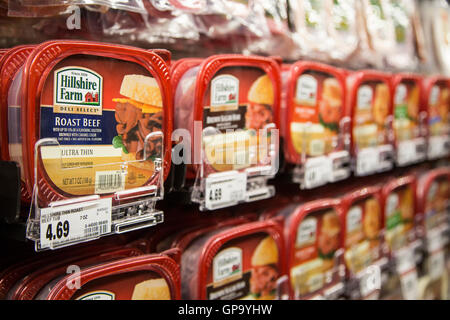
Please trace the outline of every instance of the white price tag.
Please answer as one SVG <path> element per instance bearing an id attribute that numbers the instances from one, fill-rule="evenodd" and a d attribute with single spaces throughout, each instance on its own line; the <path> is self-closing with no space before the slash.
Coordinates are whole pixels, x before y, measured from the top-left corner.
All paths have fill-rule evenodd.
<path id="1" fill-rule="evenodd" d="M 111 233 L 111 228 L 112 198 L 98 200 L 85 202 L 55 207 L 41 209 L 40 214 L 40 248 L 48 248 L 74 242 L 95 238 L 103 234 Z"/>
<path id="2" fill-rule="evenodd" d="M 429 272 L 429 276 L 432 280 L 436 280 L 442 277 L 444 273 L 445 267 L 445 259 L 444 250 L 439 250 L 439 251 L 432 253 L 429 257 L 428 264 Z"/>
<path id="3" fill-rule="evenodd" d="M 371 174 L 376 172 L 378 167 L 379 159 L 379 153 L 376 147 L 366 148 L 359 151 L 357 155 L 356 172 L 357 175 L 360 176 Z"/>
<path id="4" fill-rule="evenodd" d="M 309 189 L 324 185 L 328 182 L 332 174 L 332 166 L 331 159 L 325 156 L 322 156 L 308 159 L 305 165 L 304 181 L 306 189 Z"/>
<path id="5" fill-rule="evenodd" d="M 415 162 L 416 160 L 416 145 L 415 141 L 411 140 L 406 140 L 408 141 L 403 141 L 399 142 L 398 146 L 397 155 L 397 161 L 398 165 L 404 165 Z"/>
<path id="6" fill-rule="evenodd" d="M 360 290 L 362 298 L 368 298 L 374 295 L 377 291 L 381 289 L 381 272 L 379 266 L 373 265 L 364 270 L 362 276 L 360 280 Z"/>
<path id="7" fill-rule="evenodd" d="M 205 180 L 205 207 L 210 210 L 221 208 L 234 205 L 245 199 L 247 186 L 247 177 L 245 173 L 240 173 L 236 171 L 222 173 L 210 174 Z"/>
<path id="8" fill-rule="evenodd" d="M 429 138 L 428 149 L 428 158 L 430 159 L 434 159 L 442 157 L 448 155 L 449 151 L 446 145 L 448 145 L 450 141 L 450 137 L 446 136 L 432 136 Z"/>
<path id="9" fill-rule="evenodd" d="M 415 268 L 413 269 L 400 275 L 400 279 L 402 295 L 405 300 L 416 300 L 418 296 L 418 277 L 416 269 Z"/>

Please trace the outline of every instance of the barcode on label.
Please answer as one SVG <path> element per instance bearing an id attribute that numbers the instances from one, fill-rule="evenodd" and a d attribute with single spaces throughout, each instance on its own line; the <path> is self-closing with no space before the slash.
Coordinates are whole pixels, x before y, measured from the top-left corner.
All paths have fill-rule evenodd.
<path id="1" fill-rule="evenodd" d="M 95 188 L 95 193 L 98 194 L 109 193 L 124 190 L 125 184 L 125 177 L 126 173 L 120 170 L 116 170 L 112 171 L 96 171 Z"/>
<path id="2" fill-rule="evenodd" d="M 108 220 L 103 220 L 105 221 L 100 221 L 95 223 L 91 223 L 91 224 L 85 226 L 84 231 L 84 237 L 87 238 L 98 235 L 105 234 L 110 232 L 110 224 Z"/>

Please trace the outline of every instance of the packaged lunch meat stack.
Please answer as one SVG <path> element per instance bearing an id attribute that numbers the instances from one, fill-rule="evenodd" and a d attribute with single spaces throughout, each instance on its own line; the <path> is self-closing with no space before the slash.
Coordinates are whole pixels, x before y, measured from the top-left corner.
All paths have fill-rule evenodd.
<path id="1" fill-rule="evenodd" d="M 96 254 L 90 256 L 84 259 L 75 259 L 72 261 L 56 261 L 33 271 L 25 277 L 20 280 L 8 294 L 8 299 L 13 300 L 33 300 L 39 295 L 41 290 L 45 291 L 46 285 L 56 279 L 59 279 L 82 268 L 130 257 L 142 255 L 143 254 L 140 250 L 133 248 L 116 248 L 116 249 Z"/>
<path id="2" fill-rule="evenodd" d="M 328 0 L 296 0 L 292 1 L 289 1 L 289 6 L 290 20 L 292 28 L 292 36 L 294 40 L 299 48 L 299 54 L 301 58 L 314 57 L 314 60 L 325 61 L 328 59 L 328 52 L 331 51 L 330 42 L 327 26 L 327 22 L 329 18 L 327 13 L 328 5 Z"/>
<path id="3" fill-rule="evenodd" d="M 390 52 L 386 56 L 386 60 L 387 66 L 397 70 L 407 70 L 411 71 L 416 69 L 418 61 L 416 55 L 416 46 L 415 19 L 417 19 L 418 14 L 418 4 L 417 0 L 387 0 L 386 4 L 389 14 L 394 26 L 395 43 Z"/>
<path id="4" fill-rule="evenodd" d="M 51 248 L 89 240 L 112 232 L 119 233 L 162 222 L 162 212 L 154 210 L 155 202 L 163 197 L 163 183 L 169 171 L 171 154 L 170 139 L 172 128 L 172 102 L 168 66 L 160 56 L 162 49 L 155 52 L 131 47 L 91 42 L 62 40 L 45 42 L 35 48 L 24 65 L 19 91 L 24 99 L 21 103 L 24 172 L 29 193 L 35 190 L 35 213 L 30 217 L 27 237 L 37 242 L 37 249 Z M 58 221 L 64 226 L 55 231 Z M 59 220 L 52 221 L 51 216 L 57 216 Z"/>
<path id="5" fill-rule="evenodd" d="M 417 249 L 421 246 L 420 241 L 417 237 L 416 224 L 416 178 L 412 175 L 397 178 L 392 179 L 382 188 L 383 210 L 384 227 L 385 227 L 384 237 L 388 250 L 390 258 L 392 262 L 387 282 L 382 288 L 381 299 L 396 293 L 400 286 L 399 297 L 408 300 L 418 298 L 418 276 L 416 262 L 416 255 Z"/>
<path id="6" fill-rule="evenodd" d="M 392 54 L 396 45 L 396 34 L 395 32 L 396 28 L 390 12 L 390 7 L 387 3 L 391 0 L 361 0 L 361 12 L 364 23 L 364 25 L 368 47 L 374 54 L 370 55 L 370 58 L 375 58 L 375 61 L 368 61 L 370 65 L 377 67 L 384 67 L 386 57 L 390 54 Z"/>
<path id="7" fill-rule="evenodd" d="M 187 178 L 195 181 L 190 195 L 192 201 L 200 204 L 200 210 L 212 210 L 234 205 L 241 202 L 248 202 L 268 198 L 275 194 L 274 186 L 267 186 L 267 180 L 275 175 L 278 170 L 278 118 L 280 99 L 280 75 L 278 63 L 274 59 L 254 56 L 232 55 L 216 55 L 203 60 L 195 59 L 180 59 L 171 69 L 172 85 L 174 92 L 175 126 L 175 137 L 181 141 L 178 145 L 183 152 L 183 156 L 174 153 L 174 158 L 178 157 L 181 162 L 188 165 Z"/>
<path id="8" fill-rule="evenodd" d="M 396 166 L 406 166 L 412 164 L 421 162 L 425 160 L 427 155 L 427 149 L 426 138 L 427 132 L 426 113 L 421 102 L 422 85 L 421 84 L 422 79 L 419 75 L 411 74 L 396 74 L 392 76 L 393 104 L 393 126 L 395 138 Z"/>
<path id="9" fill-rule="evenodd" d="M 446 267 L 446 252 L 449 242 L 449 215 L 448 215 L 450 203 L 450 170 L 447 168 L 438 168 L 430 171 L 420 177 L 418 181 L 417 191 L 418 213 L 421 219 L 421 230 L 423 234 L 424 244 L 424 255 L 421 265 L 421 277 L 419 285 L 427 289 L 422 290 L 424 295 L 429 295 L 434 292 L 444 292 L 443 288 L 447 279 L 446 275 L 448 271 Z M 439 293 L 436 297 L 442 297 L 443 294 Z"/>
<path id="10" fill-rule="evenodd" d="M 353 159 L 353 171 L 356 176 L 363 176 L 385 171 L 387 171 L 393 168 L 394 155 L 392 125 L 393 118 L 392 113 L 392 103 L 391 99 L 392 93 L 390 76 L 385 73 L 369 70 L 358 71 L 347 75 L 347 84 L 346 111 L 347 115 L 351 117 L 351 152 Z"/>
<path id="11" fill-rule="evenodd" d="M 450 79 L 438 76 L 431 76 L 423 79 L 423 86 L 422 103 L 425 109 L 427 117 L 428 133 L 428 148 L 427 153 L 428 159 L 432 160 L 447 157 L 450 153 L 450 132 L 449 119 L 450 97 Z"/>
<path id="12" fill-rule="evenodd" d="M 282 121 L 283 125 L 284 149 L 286 162 L 293 165 L 293 181 L 300 184 L 301 188 L 308 189 L 323 185 L 329 182 L 334 182 L 348 178 L 350 174 L 350 157 L 349 150 L 350 118 L 345 114 L 346 94 L 345 76 L 343 70 L 315 62 L 300 61 L 290 65 L 284 65 L 282 74 L 284 91 L 283 95 Z"/>
<path id="13" fill-rule="evenodd" d="M 182 298 L 190 300 L 267 300 L 280 299 L 282 295 L 278 291 L 278 285 L 282 277 L 284 252 L 282 234 L 278 224 L 272 221 L 259 221 L 232 227 L 224 227 L 203 234 L 192 241 L 182 253 L 181 264 Z"/>
<path id="14" fill-rule="evenodd" d="M 379 186 L 370 186 L 347 193 L 342 200 L 342 209 L 343 213 L 342 218 L 344 233 L 343 237 L 344 259 L 346 267 L 346 277 L 347 281 L 346 288 L 347 294 L 350 299 L 378 299 L 380 292 L 382 276 L 387 270 L 388 264 L 388 259 L 384 244 L 381 189 Z"/>
<path id="15" fill-rule="evenodd" d="M 292 204 L 279 211 L 276 215 L 283 218 L 284 234 L 286 249 L 286 270 L 290 299 L 336 299 L 344 293 L 345 268 L 343 264 L 342 232 L 340 200 L 328 198 L 306 202 L 302 205 Z"/>
<path id="16" fill-rule="evenodd" d="M 103 263 L 95 266 L 82 268 L 80 274 L 67 275 L 51 282 L 39 292 L 35 299 L 40 300 L 176 300 L 180 299 L 180 281 L 179 264 L 170 256 L 176 256 L 175 252 L 164 252 L 166 253 L 144 255 L 122 259 L 111 262 Z"/>
<path id="17" fill-rule="evenodd" d="M 328 6 L 327 30 L 330 36 L 328 40 L 333 42 L 332 46 L 329 50 L 329 56 L 331 60 L 337 63 L 344 63 L 348 65 L 350 59 L 354 61 L 356 52 L 360 47 L 360 32 L 358 22 L 358 7 L 359 1 L 355 0 L 327 0 Z"/>
<path id="18" fill-rule="evenodd" d="M 1 83 L 0 92 L 0 114 L 1 154 L 1 159 L 5 161 L 14 161 L 18 163 L 21 173 L 21 203 L 28 204 L 31 200 L 31 194 L 27 189 L 25 181 L 22 152 L 21 112 L 21 105 L 22 97 L 20 93 L 20 84 L 23 71 L 23 65 L 29 55 L 32 51 L 34 46 L 19 46 L 11 49 L 3 56 L 0 68 L 0 79 Z M 18 220 L 18 216 L 13 220 Z"/>

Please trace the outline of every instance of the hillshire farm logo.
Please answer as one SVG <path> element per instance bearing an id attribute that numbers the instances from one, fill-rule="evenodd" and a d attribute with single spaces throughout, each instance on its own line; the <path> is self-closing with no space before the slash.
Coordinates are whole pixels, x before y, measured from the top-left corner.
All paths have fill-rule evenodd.
<path id="1" fill-rule="evenodd" d="M 211 111 L 215 111 L 234 110 L 238 108 L 239 90 L 239 79 L 231 75 L 221 75 L 214 78 L 211 82 L 211 96 L 210 100 L 211 106 Z"/>
<path id="2" fill-rule="evenodd" d="M 88 114 L 102 115 L 102 90 L 103 80 L 102 76 L 92 70 L 86 68 L 70 66 L 56 70 L 54 74 L 54 113 L 61 113 Z"/>
<path id="3" fill-rule="evenodd" d="M 224 250 L 217 254 L 213 261 L 213 279 L 214 283 L 221 282 L 225 280 L 232 281 L 232 280 L 240 278 L 242 274 L 242 249 L 236 247 L 232 247 Z"/>

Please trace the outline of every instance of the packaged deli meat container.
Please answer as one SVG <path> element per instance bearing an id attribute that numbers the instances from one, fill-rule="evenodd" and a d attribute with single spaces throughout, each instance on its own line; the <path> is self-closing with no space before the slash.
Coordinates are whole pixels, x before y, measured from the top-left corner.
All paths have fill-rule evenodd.
<path id="1" fill-rule="evenodd" d="M 23 70 L 23 65 L 35 46 L 19 46 L 9 50 L 4 54 L 0 68 L 1 85 L 0 90 L 0 113 L 1 155 L 1 159 L 5 161 L 14 161 L 18 163 L 21 173 L 21 203 L 29 203 L 31 200 L 31 195 L 27 189 L 25 181 L 23 165 L 22 148 L 21 115 L 21 109 L 20 109 L 22 97 L 19 89 Z"/>
<path id="2" fill-rule="evenodd" d="M 449 218 L 448 214 L 450 197 L 450 170 L 447 168 L 439 168 L 430 171 L 420 177 L 418 181 L 417 192 L 417 213 L 420 217 L 421 223 L 421 235 L 424 241 L 424 256 L 421 265 L 420 271 L 422 275 L 426 275 L 430 282 L 438 281 L 440 282 L 444 281 L 444 274 L 447 273 L 446 266 L 446 249 L 449 243 Z"/>
<path id="3" fill-rule="evenodd" d="M 282 111 L 281 119 L 283 119 L 282 134 L 284 138 L 284 150 L 286 162 L 294 165 L 293 172 L 293 181 L 299 183 L 302 188 L 312 188 L 347 178 L 350 174 L 349 138 L 350 124 L 350 118 L 345 115 L 346 92 L 345 77 L 343 70 L 316 62 L 299 61 L 291 65 L 284 65 L 282 73 L 283 89 L 287 92 L 283 92 Z"/>
<path id="4" fill-rule="evenodd" d="M 416 261 L 416 250 L 421 246 L 420 241 L 417 237 L 416 226 L 416 178 L 412 175 L 408 175 L 390 180 L 382 189 L 384 227 L 385 227 L 384 237 L 387 247 L 389 256 L 391 260 L 391 265 L 386 283 L 381 289 L 381 298 L 390 295 L 399 288 L 401 289 L 399 293 L 403 299 L 417 299 L 418 291 L 418 277 Z"/>
<path id="5" fill-rule="evenodd" d="M 343 244 L 344 252 L 344 260 L 346 268 L 346 293 L 350 299 L 378 299 L 382 280 L 382 273 L 385 273 L 388 266 L 388 259 L 384 244 L 382 208 L 381 187 L 377 186 L 369 186 L 347 193 L 342 199 Z"/>
<path id="6" fill-rule="evenodd" d="M 187 177 L 195 179 L 191 197 L 192 201 L 200 204 L 200 210 L 212 210 L 234 205 L 241 202 L 248 202 L 271 197 L 275 192 L 273 187 L 266 184 L 267 180 L 275 175 L 278 169 L 278 132 L 277 128 L 280 99 L 280 73 L 278 63 L 274 59 L 254 56 L 232 55 L 216 55 L 203 60 L 193 59 L 180 59 L 171 69 L 172 86 L 174 91 L 175 132 L 183 151 L 183 161 L 188 164 Z"/>
<path id="7" fill-rule="evenodd" d="M 69 265 L 73 262 L 78 259 L 80 260 L 88 258 L 94 255 L 99 255 L 111 251 L 121 245 L 122 246 L 121 237 L 109 237 L 107 242 L 100 240 L 93 243 L 83 244 L 69 249 L 64 249 L 56 251 L 39 252 L 39 259 L 36 255 L 32 256 L 13 264 L 0 272 L 0 300 L 7 299 L 15 292 L 15 288 L 19 286 L 21 280 L 31 273 L 46 267 L 56 262 L 65 263 Z"/>
<path id="8" fill-rule="evenodd" d="M 450 80 L 447 78 L 439 76 L 431 76 L 423 79 L 422 85 L 423 83 L 422 103 L 427 114 L 428 136 L 428 146 L 427 155 L 429 160 L 432 160 L 445 157 L 450 154 L 449 119 L 450 93 Z"/>
<path id="9" fill-rule="evenodd" d="M 65 245 L 71 242 L 84 241 L 112 232 L 121 232 L 161 222 L 162 212 L 155 211 L 154 205 L 163 195 L 162 184 L 167 176 L 171 161 L 172 103 L 168 66 L 160 56 L 171 57 L 161 49 L 155 52 L 132 47 L 93 42 L 60 40 L 43 43 L 35 48 L 24 65 L 19 94 L 27 98 L 22 103 L 23 158 L 25 176 L 29 193 L 35 188 L 36 215 L 29 220 L 31 227 L 27 237 L 36 241 L 38 249 Z M 82 235 L 69 234 L 64 240 L 45 237 L 41 229 L 46 215 L 59 210 L 60 214 L 73 210 L 91 210 L 85 208 L 93 205 L 104 214 L 97 221 L 88 222 L 105 225 L 92 232 L 81 225 Z"/>
<path id="10" fill-rule="evenodd" d="M 284 237 L 286 248 L 286 270 L 290 299 L 336 299 L 344 293 L 344 287 L 345 267 L 342 260 L 342 231 L 340 199 L 323 198 L 318 200 L 307 201 L 300 205 L 292 204 L 275 213 L 268 213 L 265 218 L 274 218 L 279 217 L 283 218 L 284 232 Z"/>
<path id="11" fill-rule="evenodd" d="M 379 172 L 387 171 L 393 168 L 394 155 L 392 127 L 392 103 L 391 98 L 392 94 L 390 77 L 388 74 L 371 70 L 365 70 L 351 73 L 347 77 L 347 101 L 346 112 L 351 118 L 352 125 L 351 136 L 351 153 L 354 160 L 353 169 L 356 176 L 363 176 L 373 174 Z"/>
<path id="12" fill-rule="evenodd" d="M 190 300 L 194 299 L 205 300 L 270 300 L 278 298 L 277 288 L 278 282 L 282 275 L 283 269 L 283 260 L 284 256 L 282 234 L 278 224 L 272 221 L 259 221 L 232 227 L 224 227 L 204 234 L 194 239 L 182 252 L 181 264 L 182 298 Z"/>
<path id="13" fill-rule="evenodd" d="M 176 300 L 180 298 L 180 282 L 179 265 L 174 259 L 169 256 L 174 252 L 165 252 L 167 253 L 143 255 L 135 257 L 126 258 L 111 262 L 103 263 L 92 267 L 82 268 L 79 274 L 67 275 L 61 279 L 56 279 L 43 288 L 35 299 L 38 300 L 172 300 Z M 78 288 L 75 284 L 76 280 L 80 282 Z"/>
<path id="14" fill-rule="evenodd" d="M 12 300 L 33 300 L 47 284 L 57 278 L 60 278 L 66 275 L 82 268 L 99 264 L 130 257 L 142 255 L 143 254 L 140 250 L 133 248 L 117 248 L 117 249 L 102 253 L 96 254 L 84 259 L 79 259 L 69 262 L 56 261 L 43 267 L 38 270 L 32 272 L 22 279 L 8 294 L 8 298 Z M 71 272 L 67 271 L 74 270 Z"/>
<path id="15" fill-rule="evenodd" d="M 427 125 L 426 120 L 426 113 L 421 102 L 422 87 L 421 83 L 422 77 L 418 75 L 401 73 L 392 75 L 393 105 L 393 126 L 395 138 L 396 165 L 400 166 L 404 166 L 424 161 L 427 155 L 426 144 Z"/>

